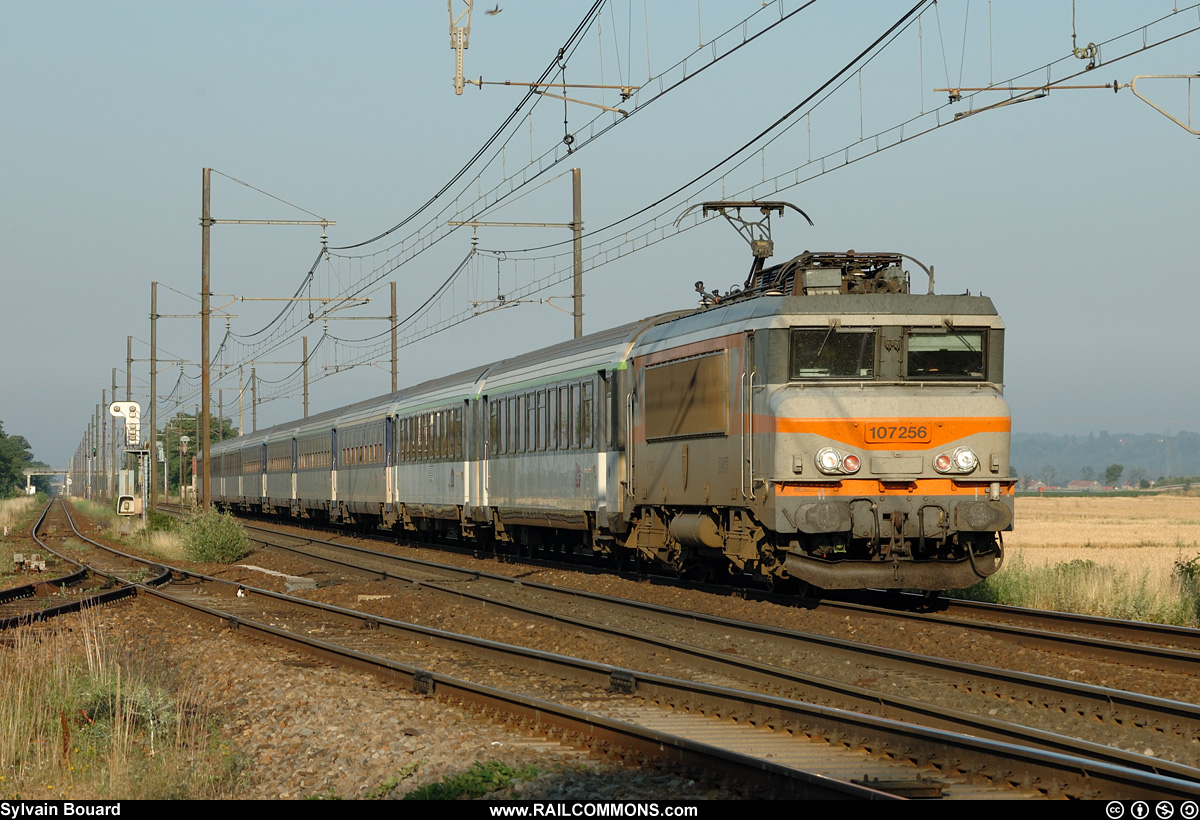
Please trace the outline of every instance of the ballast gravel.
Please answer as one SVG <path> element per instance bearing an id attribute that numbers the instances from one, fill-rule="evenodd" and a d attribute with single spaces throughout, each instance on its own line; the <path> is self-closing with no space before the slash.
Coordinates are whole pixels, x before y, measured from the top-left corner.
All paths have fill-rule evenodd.
<path id="1" fill-rule="evenodd" d="M 283 647 L 244 638 L 207 621 L 181 621 L 178 612 L 159 602 L 140 597 L 130 603 L 107 608 L 100 614 L 110 634 L 120 641 L 156 641 L 189 680 L 209 694 L 208 708 L 218 719 L 224 742 L 239 758 L 242 768 L 236 792 L 229 797 L 248 799 L 297 799 L 319 797 L 398 799 L 420 787 L 466 771 L 476 762 L 500 761 L 518 770 L 532 766 L 536 774 L 488 797 L 530 799 L 644 800 L 665 799 L 729 799 L 754 796 L 734 784 L 713 782 L 704 773 L 666 766 L 653 761 L 618 762 L 535 735 L 520 726 L 511 728 L 452 703 L 402 690 L 369 674 L 333 667 Z"/>

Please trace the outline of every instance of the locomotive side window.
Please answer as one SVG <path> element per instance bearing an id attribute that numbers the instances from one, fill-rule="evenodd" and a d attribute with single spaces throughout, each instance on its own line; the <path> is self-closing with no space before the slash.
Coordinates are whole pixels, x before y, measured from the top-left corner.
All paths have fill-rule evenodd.
<path id="1" fill-rule="evenodd" d="M 790 378 L 794 380 L 807 379 L 873 379 L 876 355 L 876 334 L 875 330 L 846 332 L 831 328 L 820 329 L 793 329 L 791 339 Z"/>
<path id="2" fill-rule="evenodd" d="M 713 353 L 646 367 L 644 378 L 644 404 L 645 432 L 647 441 L 694 436 L 726 435 L 729 399 L 727 357 L 725 351 Z M 588 391 L 586 398 L 588 435 L 591 427 L 591 384 L 585 384 Z M 591 446 L 590 439 L 584 446 Z"/>
<path id="3" fill-rule="evenodd" d="M 924 332 L 914 331 L 909 334 L 907 350 L 907 378 L 914 379 L 983 380 L 986 372 L 985 361 L 984 332 L 977 330 L 964 331 L 952 329 L 948 332 Z"/>

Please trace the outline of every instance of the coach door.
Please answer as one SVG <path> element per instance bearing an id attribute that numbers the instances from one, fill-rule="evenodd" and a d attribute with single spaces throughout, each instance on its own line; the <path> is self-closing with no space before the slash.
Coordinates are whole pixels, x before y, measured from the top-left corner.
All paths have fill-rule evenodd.
<path id="1" fill-rule="evenodd" d="M 339 458 L 337 429 L 331 430 L 330 471 L 330 489 L 331 515 L 338 499 L 338 470 Z"/>
<path id="2" fill-rule="evenodd" d="M 475 496 L 478 500 L 479 514 L 482 515 L 489 505 L 489 486 L 490 466 L 493 455 L 499 450 L 502 420 L 501 409 L 504 405 L 504 398 L 494 402 L 487 396 L 483 396 L 480 405 L 480 415 L 474 428 L 480 431 L 479 468 L 477 472 L 477 488 Z"/>
<path id="3" fill-rule="evenodd" d="M 392 512 L 395 493 L 393 460 L 394 446 L 395 420 L 393 416 L 387 416 L 384 421 L 385 443 L 385 497 L 384 510 L 388 513 Z"/>

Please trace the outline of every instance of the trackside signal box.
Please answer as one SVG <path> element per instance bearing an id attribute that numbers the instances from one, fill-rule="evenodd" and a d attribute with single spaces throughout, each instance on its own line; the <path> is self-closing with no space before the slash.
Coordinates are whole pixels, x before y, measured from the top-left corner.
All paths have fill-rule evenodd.
<path id="1" fill-rule="evenodd" d="M 127 516 L 141 515 L 142 511 L 142 499 L 132 495 L 123 495 L 118 497 L 117 510 L 117 514 Z"/>

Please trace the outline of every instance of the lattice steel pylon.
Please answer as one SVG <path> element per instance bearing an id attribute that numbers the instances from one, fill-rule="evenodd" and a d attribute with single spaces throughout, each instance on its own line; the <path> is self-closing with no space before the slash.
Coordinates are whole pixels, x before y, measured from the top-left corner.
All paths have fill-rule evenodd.
<path id="1" fill-rule="evenodd" d="M 462 95 L 464 87 L 464 60 L 463 53 L 468 47 L 472 12 L 473 8 L 473 0 L 465 0 L 465 10 L 456 17 L 453 10 L 454 0 L 448 0 L 448 10 L 449 14 L 451 47 L 455 52 L 456 73 L 454 79 L 455 95 Z M 466 25 L 457 25 L 466 17 Z"/>

